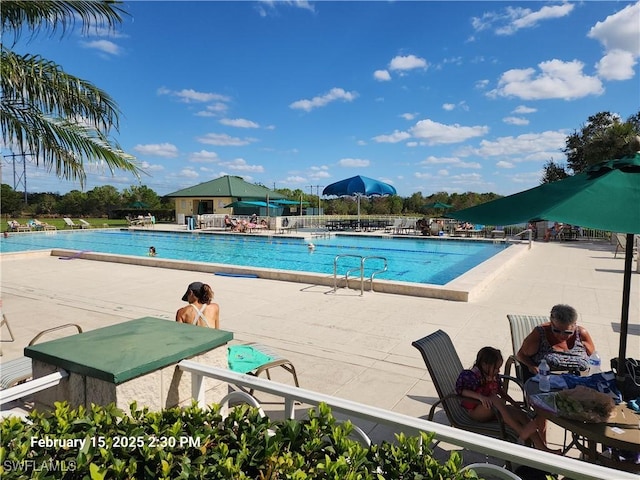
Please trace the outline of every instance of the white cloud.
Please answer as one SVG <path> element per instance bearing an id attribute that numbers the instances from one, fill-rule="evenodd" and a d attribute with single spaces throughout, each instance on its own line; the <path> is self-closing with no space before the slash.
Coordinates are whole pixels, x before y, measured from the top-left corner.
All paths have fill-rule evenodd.
<path id="1" fill-rule="evenodd" d="M 195 115 L 197 116 L 210 117 L 217 116 L 227 111 L 228 105 L 220 102 L 216 102 L 216 103 L 206 106 L 206 110 L 197 112 Z"/>
<path id="2" fill-rule="evenodd" d="M 393 71 L 399 70 L 404 71 L 420 68 L 426 69 L 429 66 L 425 59 L 418 57 L 414 55 L 409 55 L 407 56 L 397 56 L 392 59 L 389 64 L 389 69 Z"/>
<path id="3" fill-rule="evenodd" d="M 517 114 L 521 114 L 519 115 L 533 113 L 537 112 L 536 108 L 529 107 L 522 105 L 520 105 L 514 109 L 512 113 Z"/>
<path id="4" fill-rule="evenodd" d="M 290 184 L 302 184 L 308 181 L 306 179 L 305 177 L 297 176 L 288 176 L 284 181 Z"/>
<path id="5" fill-rule="evenodd" d="M 462 142 L 475 137 L 485 135 L 490 129 L 486 126 L 477 126 L 469 127 L 456 124 L 448 125 L 443 124 L 427 119 L 419 121 L 411 130 L 414 137 L 421 139 L 425 139 L 429 145 L 456 143 Z"/>
<path id="6" fill-rule="evenodd" d="M 640 1 L 632 5 L 628 6 L 616 13 L 607 17 L 604 21 L 598 22 L 589 31 L 588 36 L 601 42 L 607 51 L 617 50 L 621 50 L 629 52 L 635 57 L 640 56 L 640 36 L 638 32 L 640 21 Z"/>
<path id="7" fill-rule="evenodd" d="M 481 165 L 477 162 L 463 162 L 460 158 L 456 157 L 441 157 L 429 156 L 418 164 L 425 166 L 434 165 L 448 165 L 452 167 L 460 168 L 473 169 L 482 169 Z"/>
<path id="8" fill-rule="evenodd" d="M 487 88 L 489 86 L 490 82 L 489 80 L 483 79 L 485 80 L 480 80 L 475 82 L 475 88 L 479 90 L 483 90 Z"/>
<path id="9" fill-rule="evenodd" d="M 520 117 L 510 116 L 502 118 L 502 121 L 507 124 L 515 125 L 520 126 L 528 125 L 530 123 L 528 119 Z"/>
<path id="10" fill-rule="evenodd" d="M 391 80 L 391 76 L 387 70 L 376 70 L 373 75 L 375 80 L 382 81 L 387 81 Z"/>
<path id="11" fill-rule="evenodd" d="M 549 6 L 544 6 L 535 12 L 528 8 L 514 7 L 507 7 L 503 12 L 490 12 L 484 13 L 482 17 L 472 17 L 472 26 L 476 32 L 493 29 L 497 35 L 511 35 L 523 28 L 531 28 L 536 26 L 544 20 L 559 18 L 569 15 L 574 7 L 573 3 L 565 3 L 561 5 Z"/>
<path id="12" fill-rule="evenodd" d="M 247 137 L 243 138 L 236 137 L 232 137 L 226 134 L 209 133 L 196 139 L 201 143 L 222 146 L 242 146 L 247 145 L 256 141 L 256 139 Z"/>
<path id="13" fill-rule="evenodd" d="M 218 153 L 205 150 L 202 150 L 198 152 L 193 152 L 189 157 L 189 161 L 196 163 L 215 163 L 219 161 Z"/>
<path id="14" fill-rule="evenodd" d="M 366 159 L 348 158 L 343 158 L 338 161 L 338 165 L 342 167 L 367 167 L 370 165 L 370 161 Z"/>
<path id="15" fill-rule="evenodd" d="M 400 117 L 406 120 L 408 120 L 410 121 L 416 118 L 417 114 L 415 113 L 404 113 L 400 115 Z"/>
<path id="16" fill-rule="evenodd" d="M 577 60 L 566 62 L 555 59 L 549 61 L 541 62 L 538 66 L 540 70 L 536 77 L 536 72 L 533 68 L 509 70 L 502 74 L 496 89 L 487 94 L 491 97 L 501 96 L 506 97 L 516 97 L 527 100 L 553 99 L 551 98 L 570 100 L 584 97 L 590 95 L 599 95 L 603 93 L 604 89 L 600 80 L 596 77 L 585 75 L 582 71 L 584 64 Z"/>
<path id="17" fill-rule="evenodd" d="M 221 124 L 234 127 L 241 128 L 259 128 L 259 124 L 255 122 L 245 119 L 240 118 L 234 119 L 223 118 L 220 121 Z"/>
<path id="18" fill-rule="evenodd" d="M 455 109 L 455 104 L 447 103 L 446 103 L 442 105 L 442 108 L 446 111 L 451 111 Z"/>
<path id="19" fill-rule="evenodd" d="M 143 171 L 148 172 L 157 172 L 162 171 L 164 170 L 164 166 L 157 164 L 151 164 L 145 161 L 141 162 L 140 167 Z"/>
<path id="20" fill-rule="evenodd" d="M 502 160 L 496 163 L 496 167 L 498 168 L 505 169 L 510 169 L 515 167 L 515 165 L 514 163 Z"/>
<path id="21" fill-rule="evenodd" d="M 358 96 L 357 92 L 348 92 L 341 88 L 332 88 L 329 92 L 323 95 L 314 97 L 310 100 L 306 99 L 296 101 L 289 105 L 290 108 L 304 110 L 308 112 L 316 108 L 325 106 L 330 103 L 339 100 L 350 102 L 354 100 Z"/>
<path id="22" fill-rule="evenodd" d="M 177 91 L 171 90 L 161 86 L 157 91 L 158 95 L 168 95 L 177 97 L 182 101 L 186 103 L 197 102 L 212 102 L 214 101 L 229 102 L 230 98 L 221 94 L 206 92 L 201 92 L 191 89 L 184 89 Z"/>
<path id="23" fill-rule="evenodd" d="M 397 143 L 407 139 L 411 137 L 409 133 L 396 130 L 390 135 L 379 135 L 372 138 L 375 142 L 382 143 Z"/>
<path id="24" fill-rule="evenodd" d="M 479 148 L 469 149 L 469 152 L 460 152 L 461 155 L 471 154 L 482 157 L 505 156 L 523 161 L 532 160 L 544 160 L 561 154 L 561 150 L 565 147 L 566 132 L 554 131 L 547 131 L 540 133 L 530 133 L 517 136 L 501 137 L 494 141 L 481 140 Z"/>
<path id="25" fill-rule="evenodd" d="M 221 162 L 220 165 L 228 168 L 233 171 L 254 172 L 260 173 L 264 172 L 263 166 L 259 165 L 249 165 L 243 158 L 238 158 L 228 162 Z"/>
<path id="26" fill-rule="evenodd" d="M 193 169 L 189 167 L 183 169 L 179 171 L 177 175 L 178 177 L 189 178 L 196 178 L 199 176 L 198 172 Z"/>
<path id="27" fill-rule="evenodd" d="M 173 158 L 178 156 L 178 150 L 176 146 L 172 144 L 168 143 L 162 143 L 160 144 L 145 144 L 147 145 L 140 144 L 136 145 L 133 150 L 143 155 L 155 156 L 156 157 Z"/>
<path id="28" fill-rule="evenodd" d="M 599 77 L 608 80 L 627 80 L 633 78 L 635 74 L 634 68 L 637 62 L 633 55 L 630 52 L 621 50 L 612 50 L 600 59 L 596 66 Z"/>
<path id="29" fill-rule="evenodd" d="M 118 55 L 122 52 L 119 46 L 113 42 L 108 40 L 94 40 L 92 41 L 85 41 L 81 43 L 84 47 L 101 51 L 101 52 L 106 53 L 113 55 Z"/>

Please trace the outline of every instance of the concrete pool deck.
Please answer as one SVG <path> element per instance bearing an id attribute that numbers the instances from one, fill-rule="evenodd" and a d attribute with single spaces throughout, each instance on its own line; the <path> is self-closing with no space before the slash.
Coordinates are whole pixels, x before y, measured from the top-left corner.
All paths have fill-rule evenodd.
<path id="1" fill-rule="evenodd" d="M 221 309 L 221 328 L 234 332 L 236 342 L 258 341 L 276 349 L 295 364 L 301 384 L 304 388 L 423 418 L 437 395 L 418 351 L 411 347 L 411 342 L 438 329 L 444 329 L 451 337 L 464 365 L 471 365 L 478 349 L 488 344 L 501 349 L 505 357 L 512 352 L 507 314 L 547 314 L 554 303 L 572 304 L 580 314 L 580 323 L 590 331 L 606 368 L 611 357 L 617 355 L 622 283 L 623 259 L 614 257 L 615 247 L 606 242 L 572 242 L 534 243 L 533 247 L 508 264 L 468 302 L 455 302 L 437 299 L 367 292 L 361 297 L 358 290 L 340 290 L 334 295 L 328 286 L 263 279 L 216 276 L 200 272 L 76 259 L 65 262 L 47 254 L 1 256 L 3 311 L 9 319 L 16 341 L 2 344 L 3 352 L 0 363 L 22 355 L 23 348 L 40 330 L 65 323 L 79 323 L 86 331 L 136 318 L 151 316 L 173 320 L 176 310 L 184 305 L 180 298 L 189 282 L 199 280 L 211 284 Z M 633 272 L 627 354 L 634 357 L 640 349 L 640 274 Z M 390 431 L 380 426 L 368 425 L 366 429 L 374 440 L 390 438 Z M 562 436 L 559 431 L 551 431 L 550 442 L 562 443 Z"/>

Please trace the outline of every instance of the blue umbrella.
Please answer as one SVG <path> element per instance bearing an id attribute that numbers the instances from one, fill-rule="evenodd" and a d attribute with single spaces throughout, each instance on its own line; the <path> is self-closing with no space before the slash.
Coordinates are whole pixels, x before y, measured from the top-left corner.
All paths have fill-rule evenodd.
<path id="1" fill-rule="evenodd" d="M 356 196 L 358 203 L 358 221 L 360 218 L 360 197 L 365 196 L 379 196 L 394 195 L 398 192 L 392 185 L 364 176 L 359 175 L 336 182 L 325 187 L 323 191 L 323 195 L 347 196 Z"/>

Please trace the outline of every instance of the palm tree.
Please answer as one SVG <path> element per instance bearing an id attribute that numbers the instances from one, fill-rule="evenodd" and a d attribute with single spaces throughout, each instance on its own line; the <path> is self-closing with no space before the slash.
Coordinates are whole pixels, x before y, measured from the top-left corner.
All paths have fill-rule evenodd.
<path id="1" fill-rule="evenodd" d="M 4 145 L 31 155 L 37 165 L 55 172 L 57 176 L 70 180 L 79 180 L 82 186 L 86 180 L 85 163 L 105 164 L 113 174 L 116 169 L 133 172 L 138 176 L 140 171 L 134 157 L 124 152 L 110 136 L 111 129 L 118 130 L 120 113 L 116 103 L 108 94 L 87 81 L 64 72 L 60 66 L 38 55 L 18 55 L 0 42 L 0 124 Z M 41 32 L 52 35 L 60 30 L 63 34 L 81 20 L 85 32 L 98 25 L 113 28 L 122 21 L 122 10 L 113 1 L 105 0 L 82 1 L 34 0 L 19 1 L 3 0 L 0 14 L 4 39 L 10 31 L 14 36 L 14 44 L 26 28 L 34 36 Z"/>

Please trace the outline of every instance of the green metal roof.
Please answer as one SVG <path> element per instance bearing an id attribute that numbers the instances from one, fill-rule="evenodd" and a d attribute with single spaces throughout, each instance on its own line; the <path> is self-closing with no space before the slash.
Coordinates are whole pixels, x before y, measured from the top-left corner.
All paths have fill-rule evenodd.
<path id="1" fill-rule="evenodd" d="M 266 199 L 267 195 L 272 199 L 285 199 L 285 196 L 260 185 L 251 184 L 245 181 L 241 177 L 226 175 L 208 182 L 201 183 L 197 185 L 168 194 L 167 197 L 179 198 L 188 197 L 229 197 L 242 198 L 242 200 L 255 199 Z"/>

